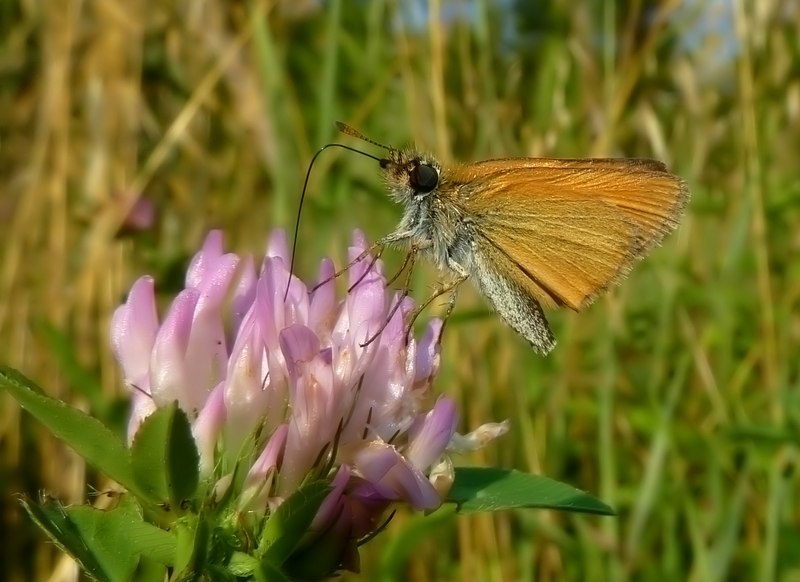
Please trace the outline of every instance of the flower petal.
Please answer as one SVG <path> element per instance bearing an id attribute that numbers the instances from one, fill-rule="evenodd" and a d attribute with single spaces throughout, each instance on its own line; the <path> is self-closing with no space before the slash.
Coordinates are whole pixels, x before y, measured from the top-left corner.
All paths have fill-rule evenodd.
<path id="1" fill-rule="evenodd" d="M 396 501 L 406 501 L 416 510 L 434 509 L 441 505 L 441 499 L 436 490 L 426 477 L 419 469 L 407 462 L 405 458 L 392 446 L 378 441 L 374 441 L 357 451 L 352 460 L 352 465 L 357 472 L 374 487 L 379 494 L 387 500 Z"/>
<path id="2" fill-rule="evenodd" d="M 239 265 L 239 275 L 231 302 L 233 310 L 232 315 L 232 332 L 235 336 L 238 330 L 242 320 L 255 301 L 257 276 L 252 256 L 243 257 Z"/>
<path id="3" fill-rule="evenodd" d="M 219 257 L 213 268 L 206 271 L 206 275 L 198 288 L 199 294 L 197 303 L 194 310 L 190 335 L 186 350 L 186 361 L 190 363 L 186 368 L 186 381 L 191 388 L 192 403 L 197 409 L 203 405 L 208 394 L 225 376 L 228 358 L 222 310 L 240 259 L 234 255 L 224 255 Z"/>
<path id="4" fill-rule="evenodd" d="M 192 432 L 198 447 L 200 459 L 200 471 L 203 476 L 210 475 L 214 467 L 215 461 L 214 455 L 216 444 L 226 420 L 226 409 L 224 399 L 224 383 L 220 382 L 210 394 L 192 427 Z"/>
<path id="5" fill-rule="evenodd" d="M 439 397 L 433 409 L 426 414 L 423 421 L 410 429 L 409 434 L 409 443 L 404 452 L 406 457 L 410 463 L 419 468 L 426 469 L 443 454 L 454 433 L 458 418 L 457 410 L 454 402 L 446 397 Z"/>
<path id="6" fill-rule="evenodd" d="M 284 452 L 288 431 L 288 425 L 282 423 L 273 433 L 269 439 L 264 449 L 250 469 L 245 481 L 245 486 L 251 485 L 265 478 L 270 471 L 278 467 Z"/>
<path id="7" fill-rule="evenodd" d="M 280 384 L 281 371 L 271 375 L 262 332 L 257 318 L 258 312 L 255 306 L 246 315 L 238 334 L 228 362 L 225 384 L 225 400 L 229 419 L 226 435 L 227 446 L 237 450 L 259 423 L 269 431 L 280 421 L 274 421 L 268 424 L 265 420 L 271 409 L 282 417 L 282 409 L 278 409 L 284 397 L 283 391 L 279 393 L 272 389 Z"/>
<path id="8" fill-rule="evenodd" d="M 205 401 L 206 396 L 205 391 L 199 396 L 192 393 L 192 388 L 186 382 L 187 373 L 185 357 L 190 335 L 194 311 L 200 293 L 195 289 L 184 289 L 175 299 L 156 337 L 150 361 L 150 384 L 154 402 L 159 406 L 167 405 L 176 399 L 182 408 L 192 417 Z"/>
<path id="9" fill-rule="evenodd" d="M 134 388 L 132 392 L 131 401 L 131 414 L 128 422 L 127 433 L 128 444 L 132 444 L 137 431 L 145 419 L 156 410 L 156 405 L 152 396 Z"/>
<path id="10" fill-rule="evenodd" d="M 111 330 L 111 342 L 117 360 L 122 368 L 124 377 L 129 386 L 134 385 L 141 391 L 149 392 L 150 386 L 148 375 L 150 359 L 158 329 L 158 317 L 156 311 L 153 278 L 145 276 L 138 279 L 132 287 L 125 304 L 117 308 L 112 317 Z"/>
<path id="11" fill-rule="evenodd" d="M 333 263 L 329 259 L 325 259 L 320 266 L 318 281 L 323 283 L 314 290 L 310 300 L 308 325 L 324 340 L 330 340 L 331 330 L 333 326 L 336 304 L 335 294 L 336 290 L 334 277 L 335 269 Z"/>
<path id="12" fill-rule="evenodd" d="M 270 235 L 267 246 L 266 257 L 279 257 L 286 266 L 290 265 L 291 259 L 287 243 L 286 232 L 282 229 L 274 229 Z"/>
<path id="13" fill-rule="evenodd" d="M 471 452 L 480 449 L 493 440 L 507 433 L 510 426 L 508 419 L 498 423 L 486 423 L 466 435 L 454 434 L 447 448 L 448 452 L 461 453 Z"/>
<path id="14" fill-rule="evenodd" d="M 442 320 L 438 319 L 432 319 L 428 324 L 423 338 L 420 342 L 416 353 L 415 372 L 415 384 L 427 382 L 437 373 L 440 360 L 440 343 L 443 324 Z"/>
<path id="15" fill-rule="evenodd" d="M 216 262 L 223 254 L 223 235 L 221 230 L 213 230 L 208 233 L 201 249 L 193 258 L 187 271 L 186 280 L 186 287 L 189 288 L 199 287 L 206 276 L 208 271 L 213 269 Z"/>
<path id="16" fill-rule="evenodd" d="M 300 325 L 292 325 L 280 332 L 280 346 L 286 360 L 286 364 L 289 374 L 293 377 L 299 376 L 301 372 L 300 364 L 310 362 L 320 351 L 320 344 L 316 335 L 310 328 Z"/>
<path id="17" fill-rule="evenodd" d="M 280 331 L 296 323 L 305 325 L 308 320 L 308 294 L 305 285 L 295 277 L 290 278 L 287 268 L 280 257 L 272 257 L 265 260 L 264 269 L 258 280 L 256 302 L 260 303 L 260 309 L 265 318 L 263 322 L 265 338 L 268 348 L 273 349 L 278 348 L 278 338 Z"/>

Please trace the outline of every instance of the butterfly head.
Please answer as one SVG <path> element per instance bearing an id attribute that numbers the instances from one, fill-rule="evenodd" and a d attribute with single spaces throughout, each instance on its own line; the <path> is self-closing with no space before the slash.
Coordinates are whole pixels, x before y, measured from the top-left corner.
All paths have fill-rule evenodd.
<path id="1" fill-rule="evenodd" d="M 430 156 L 415 151 L 397 150 L 390 150 L 387 156 L 381 159 L 379 163 L 385 180 L 393 196 L 398 202 L 407 203 L 421 202 L 435 192 L 440 183 L 441 167 L 439 163 Z"/>

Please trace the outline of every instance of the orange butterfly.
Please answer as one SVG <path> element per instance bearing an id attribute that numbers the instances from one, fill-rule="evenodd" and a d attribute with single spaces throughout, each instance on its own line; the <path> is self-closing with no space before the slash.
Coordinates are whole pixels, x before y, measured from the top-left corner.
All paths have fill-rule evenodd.
<path id="1" fill-rule="evenodd" d="M 453 274 L 452 280 L 435 293 L 434 297 L 451 290 L 470 278 L 504 320 L 540 353 L 548 353 L 556 344 L 541 307 L 568 307 L 578 312 L 626 274 L 634 264 L 676 227 L 690 196 L 686 183 L 657 160 L 610 158 L 586 159 L 509 158 L 462 164 L 443 165 L 432 156 L 413 150 L 396 150 L 373 141 L 343 123 L 336 124 L 342 132 L 387 149 L 388 155 L 377 158 L 392 198 L 404 206 L 404 214 L 396 230 L 379 240 L 377 245 L 404 244 L 428 258 L 443 271 Z M 450 308 L 456 299 L 453 291 Z"/>

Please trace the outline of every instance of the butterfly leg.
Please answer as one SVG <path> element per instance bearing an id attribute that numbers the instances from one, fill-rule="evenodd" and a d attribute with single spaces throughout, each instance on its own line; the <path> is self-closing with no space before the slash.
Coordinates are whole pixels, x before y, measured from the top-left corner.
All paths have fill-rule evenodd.
<path id="1" fill-rule="evenodd" d="M 372 268 L 377 260 L 381 257 L 387 244 L 381 239 L 366 249 L 344 267 L 325 279 L 319 282 L 308 291 L 310 295 L 319 288 L 350 270 L 353 266 L 368 256 L 374 253 L 368 268 L 365 271 L 364 275 L 349 288 L 348 291 L 355 287 Z"/>
<path id="2" fill-rule="evenodd" d="M 407 268 L 406 278 L 401 293 L 397 296 L 397 300 L 390 310 L 383 323 L 377 331 L 363 343 L 359 345 L 364 348 L 377 339 L 385 329 L 398 310 L 409 293 L 410 283 L 419 250 L 417 247 L 412 247 L 409 251 L 403 264 L 396 275 L 391 280 L 392 282 L 398 278 L 403 271 Z"/>
<path id="3" fill-rule="evenodd" d="M 309 295 L 320 287 L 337 278 L 348 271 L 356 264 L 368 256 L 373 254 L 370 264 L 359 279 L 348 288 L 348 292 L 358 285 L 369 272 L 388 246 L 409 240 L 416 233 L 405 231 L 396 231 L 378 240 L 366 249 L 344 267 L 336 272 L 332 275 L 324 280 L 319 282 L 309 290 Z M 418 245 L 414 245 L 418 250 L 428 245 Z M 407 256 L 403 268 L 407 265 L 408 258 Z M 393 281 L 399 276 L 399 272 L 392 280 Z"/>
<path id="4" fill-rule="evenodd" d="M 337 276 L 350 268 L 356 263 L 364 258 L 374 247 L 379 247 L 378 251 L 373 257 L 368 267 L 360 277 L 348 289 L 348 293 L 352 291 L 366 276 L 371 271 L 373 266 L 382 255 L 387 246 L 410 238 L 410 234 L 403 232 L 397 232 L 384 237 L 378 241 L 342 270 L 334 276 Z M 397 280 L 410 261 L 413 266 L 412 257 L 415 261 L 417 251 L 425 246 L 414 245 L 407 254 L 398 272 L 386 283 L 387 287 Z"/>
<path id="5" fill-rule="evenodd" d="M 412 312 L 410 316 L 406 334 L 406 344 L 410 339 L 414 324 L 419 315 L 439 297 L 450 292 L 450 296 L 447 308 L 443 317 L 443 327 L 439 335 L 439 342 L 441 340 L 446 322 L 453 310 L 457 299 L 459 286 L 468 278 L 468 273 L 459 273 L 458 275 L 450 281 L 444 284 L 438 289 Z"/>
<path id="6" fill-rule="evenodd" d="M 349 286 L 346 293 L 352 292 L 354 288 L 358 286 L 371 271 L 376 263 L 382 255 L 386 247 L 382 245 L 375 254 L 373 254 L 369 264 L 362 274 L 358 278 L 358 279 Z M 355 260 L 350 263 L 341 271 L 334 275 L 334 277 L 351 268 L 355 264 L 367 256 L 364 254 L 370 251 L 368 249 L 359 255 Z"/>

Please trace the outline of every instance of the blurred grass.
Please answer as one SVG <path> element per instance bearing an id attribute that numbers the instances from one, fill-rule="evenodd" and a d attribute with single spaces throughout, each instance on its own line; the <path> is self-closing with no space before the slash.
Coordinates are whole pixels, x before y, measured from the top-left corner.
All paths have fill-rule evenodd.
<path id="1" fill-rule="evenodd" d="M 108 318 L 137 274 L 152 272 L 166 294 L 180 284 L 180 270 L 209 227 L 224 227 L 228 244 L 240 252 L 259 252 L 272 225 L 291 228 L 306 165 L 315 149 L 336 137 L 332 121 L 346 120 L 383 143 L 400 145 L 414 141 L 448 160 L 505 155 L 635 155 L 661 157 L 690 182 L 694 197 L 681 228 L 614 293 L 581 315 L 551 314 L 560 346 L 547 358 L 537 357 L 470 292 L 463 293 L 445 339 L 439 388 L 461 400 L 464 430 L 490 419 L 511 418 L 514 430 L 504 441 L 469 460 L 540 472 L 591 491 L 619 509 L 619 519 L 572 517 L 532 511 L 466 518 L 401 516 L 365 549 L 362 580 L 800 580 L 800 478 L 797 473 L 800 420 L 800 119 L 800 6 L 797 1 L 704 3 L 661 0 L 595 3 L 431 0 L 428 4 L 386 1 L 201 2 L 6 2 L 0 4 L 0 208 L 2 255 L 0 322 L 6 348 L 3 357 L 60 397 L 114 420 L 121 386 L 108 349 Z M 0 481 L 2 485 L 0 578 L 7 580 L 68 580 L 72 568 L 22 515 L 12 493 L 45 490 L 75 503 L 104 483 L 0 394 Z M 342 258 L 353 227 L 363 227 L 373 240 L 391 229 L 400 212 L 385 197 L 374 166 L 359 157 L 331 153 L 321 158 L 312 179 L 300 235 L 299 272 L 310 277 L 323 253 Z M 138 195 L 155 202 L 160 220 L 151 232 L 121 238 L 117 231 Z M 424 267 L 415 275 L 414 292 L 421 299 L 436 277 Z M 387 253 L 387 262 L 399 265 L 400 253 Z"/>

